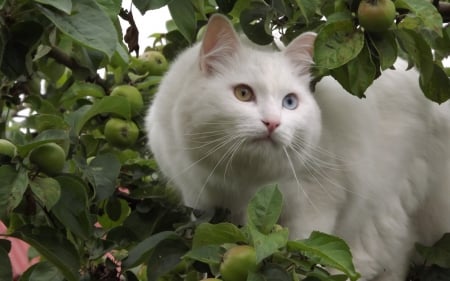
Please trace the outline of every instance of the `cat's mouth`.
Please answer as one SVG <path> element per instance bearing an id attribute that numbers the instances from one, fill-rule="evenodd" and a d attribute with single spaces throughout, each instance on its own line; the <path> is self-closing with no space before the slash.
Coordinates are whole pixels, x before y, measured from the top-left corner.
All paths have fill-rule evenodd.
<path id="1" fill-rule="evenodd" d="M 255 143 L 264 144 L 268 144 L 276 146 L 278 145 L 278 143 L 273 137 L 273 135 L 269 134 L 266 135 L 257 137 L 253 139 L 254 144 Z"/>

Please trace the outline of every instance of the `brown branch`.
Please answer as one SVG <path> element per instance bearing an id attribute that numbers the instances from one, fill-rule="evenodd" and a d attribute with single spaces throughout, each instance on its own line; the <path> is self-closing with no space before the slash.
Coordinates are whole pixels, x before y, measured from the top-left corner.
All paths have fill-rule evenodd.
<path id="1" fill-rule="evenodd" d="M 450 3 L 442 1 L 436 0 L 430 0 L 435 7 L 436 7 L 438 11 L 441 15 L 443 19 L 443 22 L 446 23 L 450 22 Z"/>
<path id="2" fill-rule="evenodd" d="M 52 58 L 59 63 L 67 67 L 76 72 L 81 73 L 85 76 L 86 81 L 95 83 L 107 90 L 107 85 L 106 81 L 101 78 L 97 73 L 92 71 L 88 68 L 81 65 L 72 57 L 60 49 L 56 47 L 52 47 L 48 54 L 48 56 Z"/>

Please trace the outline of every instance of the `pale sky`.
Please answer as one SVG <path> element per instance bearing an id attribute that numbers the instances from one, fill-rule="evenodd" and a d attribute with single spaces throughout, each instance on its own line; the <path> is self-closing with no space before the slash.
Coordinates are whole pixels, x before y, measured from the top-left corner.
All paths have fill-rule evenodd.
<path id="1" fill-rule="evenodd" d="M 140 49 L 143 50 L 148 46 L 153 43 L 153 39 L 148 37 L 154 33 L 162 33 L 166 32 L 166 26 L 165 28 L 166 21 L 170 19 L 170 14 L 166 6 L 162 8 L 157 10 L 151 10 L 146 12 L 145 15 L 141 15 L 141 14 L 137 8 L 133 6 L 132 9 L 134 19 L 137 26 L 139 30 L 139 41 Z M 123 0 L 122 5 L 123 8 L 129 10 L 130 6 L 131 0 Z M 128 22 L 121 20 L 121 25 L 124 33 L 128 26 L 129 26 Z"/>

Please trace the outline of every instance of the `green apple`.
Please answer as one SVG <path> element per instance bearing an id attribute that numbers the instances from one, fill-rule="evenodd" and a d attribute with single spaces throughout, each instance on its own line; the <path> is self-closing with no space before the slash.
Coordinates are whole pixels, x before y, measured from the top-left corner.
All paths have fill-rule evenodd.
<path id="1" fill-rule="evenodd" d="M 159 51 L 152 50 L 148 50 L 143 53 L 137 58 L 131 58 L 130 63 L 130 67 L 138 74 L 142 75 L 146 74 L 153 75 L 162 75 L 166 71 L 168 67 L 168 63 L 166 59 L 163 54 Z"/>
<path id="2" fill-rule="evenodd" d="M 118 118 L 112 118 L 107 121 L 104 129 L 104 133 L 106 140 L 112 145 L 121 148 L 125 148 L 133 145 L 136 141 L 139 135 L 139 130 L 137 126 L 133 121 L 129 121 Z"/>
<path id="3" fill-rule="evenodd" d="M 39 169 L 41 171 L 49 175 L 54 175 L 59 173 L 63 170 L 66 156 L 65 152 L 62 147 L 54 143 L 45 143 L 35 148 L 31 151 L 29 156 L 30 162 L 36 165 Z"/>
<path id="4" fill-rule="evenodd" d="M 357 14 L 359 21 L 360 25 L 367 31 L 372 32 L 382 32 L 388 29 L 393 23 L 396 15 L 396 11 L 394 3 L 390 0 L 362 0 L 358 7 Z"/>
<path id="5" fill-rule="evenodd" d="M 222 263 L 220 265 L 219 271 L 224 281 L 247 280 L 248 272 L 252 272 L 257 270 L 258 266 L 256 262 L 256 254 L 255 250 L 252 246 L 246 245 L 239 245 L 231 248 L 225 252 Z"/>
<path id="6" fill-rule="evenodd" d="M 9 161 L 17 155 L 17 149 L 15 145 L 9 141 L 5 139 L 0 139 L 0 161 L 3 162 Z"/>
<path id="7" fill-rule="evenodd" d="M 140 113 L 143 108 L 144 105 L 142 96 L 139 90 L 133 86 L 129 85 L 119 85 L 112 89 L 111 96 L 121 96 L 125 97 L 128 101 L 130 105 L 131 117 L 135 116 Z"/>

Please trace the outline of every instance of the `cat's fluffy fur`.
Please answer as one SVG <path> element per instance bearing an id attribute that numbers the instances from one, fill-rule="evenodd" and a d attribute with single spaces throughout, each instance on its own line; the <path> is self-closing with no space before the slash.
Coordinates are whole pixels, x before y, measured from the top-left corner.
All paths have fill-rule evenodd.
<path id="1" fill-rule="evenodd" d="M 448 103 L 440 106 L 427 100 L 419 90 L 417 73 L 413 70 L 404 72 L 406 65 L 400 62 L 395 65 L 398 70 L 386 70 L 366 92 L 367 99 L 358 99 L 345 92 L 337 82 L 327 76 L 319 82 L 314 93 L 309 90 L 310 77 L 308 70 L 312 61 L 312 51 L 315 34 L 309 33 L 299 36 L 281 52 L 265 51 L 242 44 L 230 24 L 223 16 L 213 16 L 202 42 L 183 52 L 173 64 L 161 84 L 146 119 L 150 147 L 163 173 L 180 190 L 187 205 L 201 210 L 219 206 L 231 209 L 235 222 L 242 222 L 247 202 L 259 187 L 277 182 L 284 196 L 284 209 L 280 223 L 289 227 L 292 238 L 305 238 L 313 229 L 340 235 L 350 245 L 358 272 L 362 273 L 362 280 L 404 281 L 415 240 L 429 245 L 450 229 L 450 110 Z M 241 84 L 249 85 L 255 96 L 251 101 L 239 101 L 234 94 L 235 87 Z M 292 92 L 298 97 L 298 107 L 292 110 L 282 107 L 283 97 Z M 278 125 L 270 135 L 264 122 Z"/>

